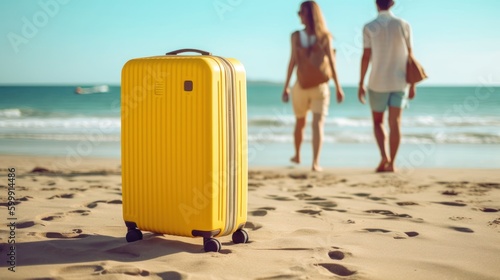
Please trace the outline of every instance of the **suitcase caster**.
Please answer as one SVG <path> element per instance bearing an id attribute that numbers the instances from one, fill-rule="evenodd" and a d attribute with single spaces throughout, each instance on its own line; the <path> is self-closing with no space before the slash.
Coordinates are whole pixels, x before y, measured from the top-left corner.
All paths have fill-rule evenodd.
<path id="1" fill-rule="evenodd" d="M 249 237 L 247 232 L 243 229 L 240 229 L 236 231 L 232 234 L 232 237 L 233 243 L 238 244 L 242 243 L 246 243 L 249 241 Z"/>
<path id="2" fill-rule="evenodd" d="M 205 252 L 219 252 L 221 248 L 221 244 L 217 239 L 211 238 L 204 238 L 204 248 Z"/>
<path id="3" fill-rule="evenodd" d="M 127 242 L 133 242 L 138 241 L 143 239 L 143 235 L 141 231 L 138 229 L 129 229 L 126 235 L 126 238 Z"/>

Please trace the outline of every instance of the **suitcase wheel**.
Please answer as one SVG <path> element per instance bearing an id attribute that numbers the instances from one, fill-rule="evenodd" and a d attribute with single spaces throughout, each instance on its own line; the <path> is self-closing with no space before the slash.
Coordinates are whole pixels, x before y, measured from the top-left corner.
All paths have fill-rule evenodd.
<path id="1" fill-rule="evenodd" d="M 221 244 L 217 239 L 211 238 L 204 238 L 204 248 L 205 252 L 219 252 L 221 248 Z"/>
<path id="2" fill-rule="evenodd" d="M 126 235 L 126 238 L 127 242 L 133 242 L 138 241 L 143 239 L 143 235 L 141 231 L 138 229 L 131 229 L 130 231 L 129 229 Z"/>
<path id="3" fill-rule="evenodd" d="M 249 241 L 249 237 L 247 232 L 243 229 L 240 229 L 236 231 L 232 234 L 232 237 L 233 243 L 237 244 L 242 243 L 246 243 Z"/>

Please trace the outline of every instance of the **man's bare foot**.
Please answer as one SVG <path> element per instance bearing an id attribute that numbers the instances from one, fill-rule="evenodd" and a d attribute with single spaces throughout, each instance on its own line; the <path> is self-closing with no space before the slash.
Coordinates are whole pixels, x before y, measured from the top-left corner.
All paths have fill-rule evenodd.
<path id="1" fill-rule="evenodd" d="M 376 170 L 377 173 L 388 172 L 394 172 L 388 170 L 390 166 L 392 166 L 391 162 L 390 161 L 386 159 L 382 159 L 382 160 Z"/>
<path id="2" fill-rule="evenodd" d="M 290 161 L 296 164 L 300 164 L 300 158 L 297 156 L 295 156 L 291 158 Z"/>
<path id="3" fill-rule="evenodd" d="M 393 163 L 391 163 L 387 165 L 384 172 L 396 173 L 394 172 L 396 172 L 396 168 L 395 168 Z"/>

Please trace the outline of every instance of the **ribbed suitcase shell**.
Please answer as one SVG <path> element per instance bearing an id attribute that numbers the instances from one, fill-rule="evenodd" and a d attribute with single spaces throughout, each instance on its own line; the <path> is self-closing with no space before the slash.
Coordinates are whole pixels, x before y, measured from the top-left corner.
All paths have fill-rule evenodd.
<path id="1" fill-rule="evenodd" d="M 122 174 L 123 218 L 127 224 L 134 224 L 141 230 L 174 235 L 207 237 L 227 235 L 244 226 L 247 218 L 247 134 L 246 79 L 243 65 L 235 59 L 225 59 L 208 55 L 169 55 L 129 60 L 123 68 L 121 101 L 122 109 Z"/>

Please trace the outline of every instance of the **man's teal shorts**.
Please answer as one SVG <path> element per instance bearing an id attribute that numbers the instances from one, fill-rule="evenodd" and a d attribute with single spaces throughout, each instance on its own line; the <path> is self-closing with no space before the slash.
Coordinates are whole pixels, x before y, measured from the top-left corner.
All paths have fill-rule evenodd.
<path id="1" fill-rule="evenodd" d="M 408 99 L 404 91 L 394 92 L 376 92 L 368 89 L 369 101 L 372 112 L 384 112 L 388 107 L 395 107 L 403 109 L 407 107 Z"/>

